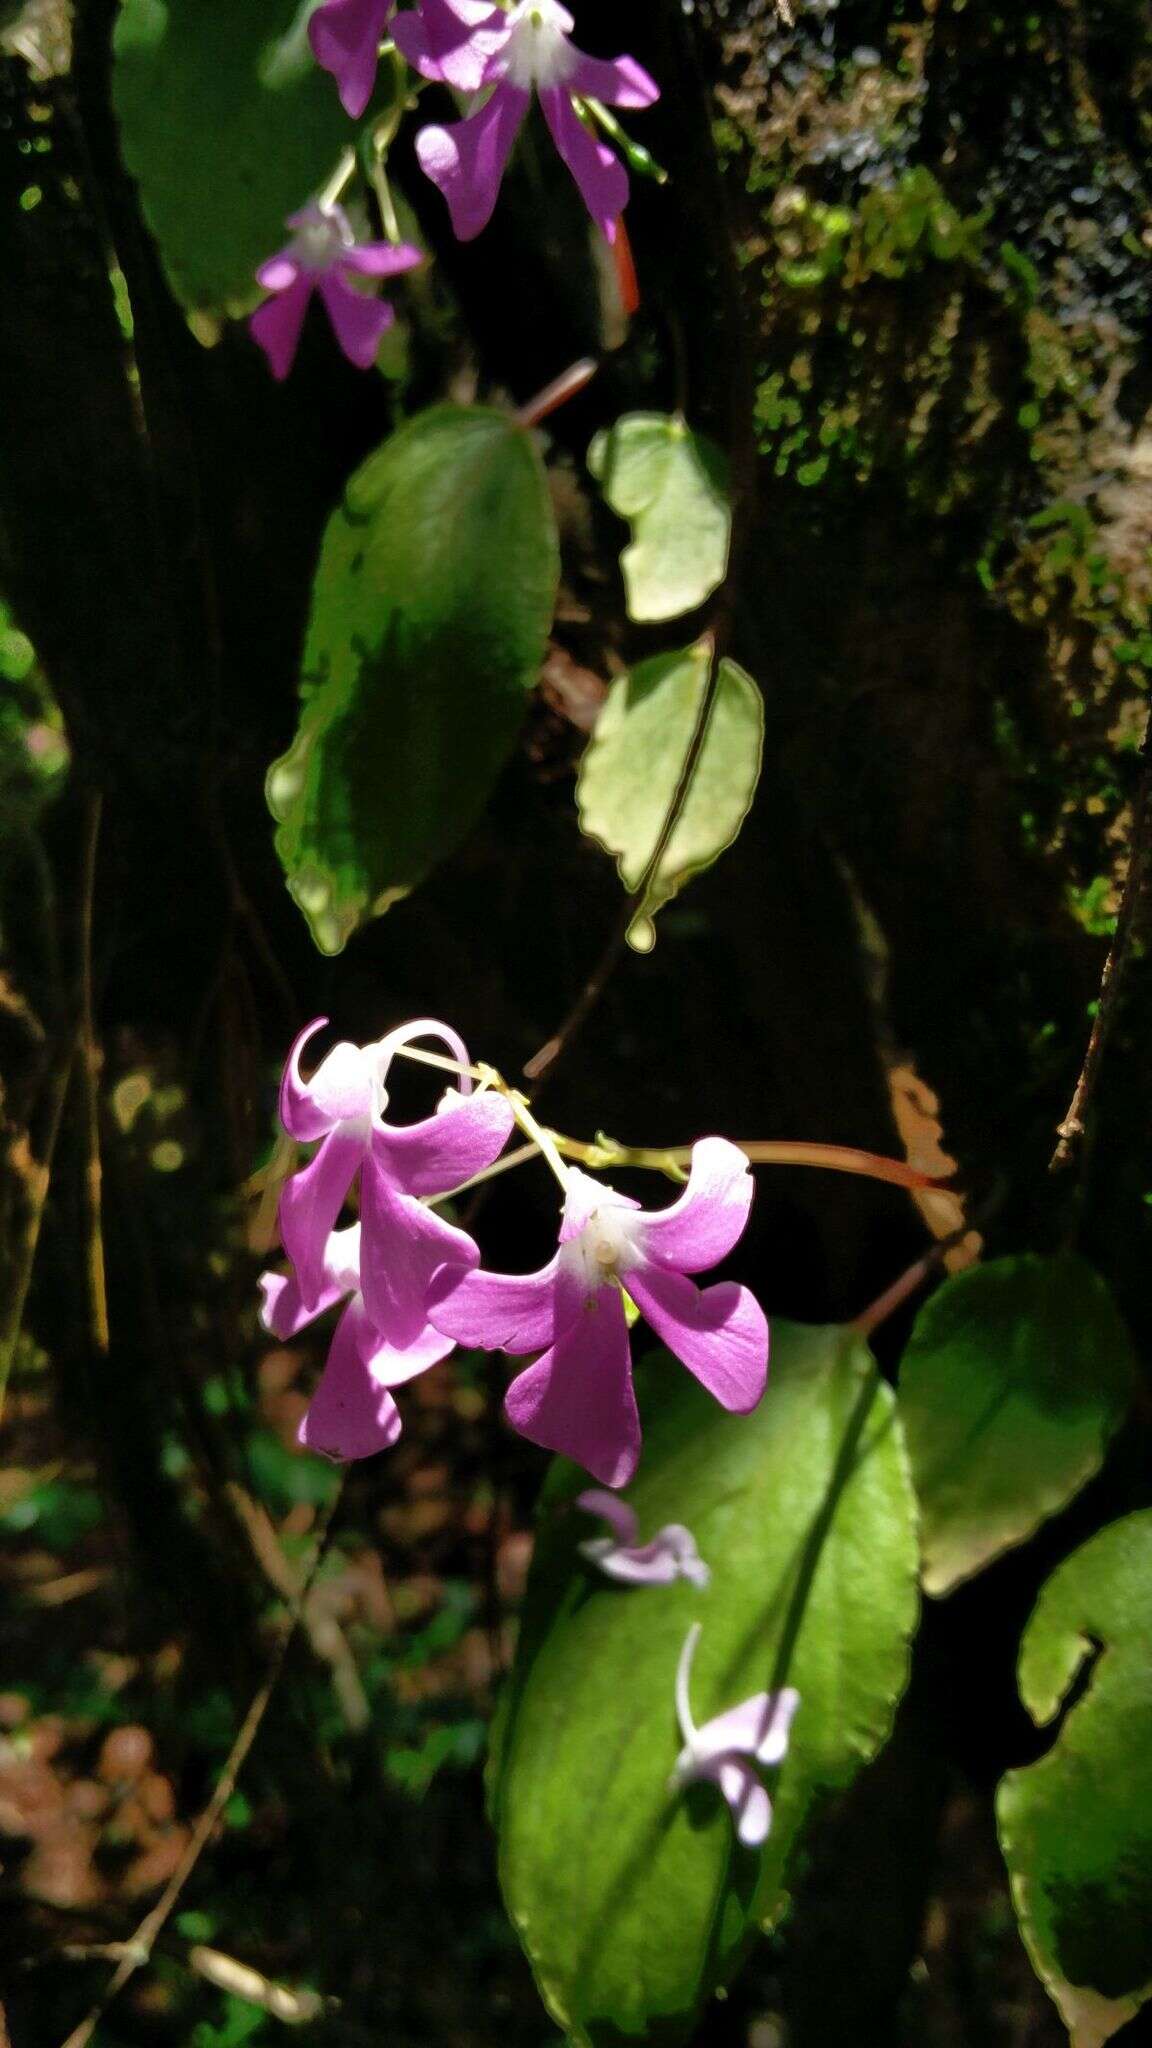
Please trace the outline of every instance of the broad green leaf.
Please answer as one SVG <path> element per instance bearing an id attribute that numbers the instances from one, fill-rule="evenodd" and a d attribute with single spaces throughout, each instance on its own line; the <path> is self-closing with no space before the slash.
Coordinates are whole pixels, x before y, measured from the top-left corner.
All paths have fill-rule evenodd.
<path id="1" fill-rule="evenodd" d="M 613 510 L 632 525 L 633 539 L 621 556 L 629 616 L 638 623 L 669 620 L 697 608 L 720 584 L 726 574 L 731 525 L 725 458 L 712 442 L 690 431 L 681 417 L 651 413 L 627 415 L 592 441 L 587 462 Z"/>
<path id="2" fill-rule="evenodd" d="M 944 1594 L 1031 1534 L 1041 1522 L 1064 1506 L 1098 1469 L 1132 1392 L 1133 1358 L 1127 1333 L 1104 1280 L 1079 1258 L 1024 1255 L 973 1268 L 948 1280 L 918 1316 L 901 1368 L 900 1404 L 922 1515 L 925 1590 Z"/>
<path id="3" fill-rule="evenodd" d="M 509 416 L 491 409 L 442 406 L 423 413 L 400 429 L 357 471 L 328 527 L 315 580 L 303 665 L 301 718 L 295 742 L 268 776 L 268 802 L 279 827 L 275 843 L 290 886 L 322 952 L 338 952 L 358 925 L 407 894 L 474 824 L 517 737 L 544 652 L 558 581 L 557 541 L 545 477 L 531 439 Z"/>
<path id="4" fill-rule="evenodd" d="M 174 292 L 188 310 L 202 314 L 243 313 L 259 301 L 254 272 L 259 263 L 285 243 L 284 218 L 302 206 L 328 178 L 351 134 L 332 80 L 314 65 L 305 36 L 307 8 L 297 0 L 122 0 L 115 31 L 113 92 L 125 163 L 139 185 L 142 205 Z"/>
<path id="5" fill-rule="evenodd" d="M 706 639 L 692 648 L 647 659 L 612 685 L 581 763 L 576 795 L 582 829 L 615 856 L 625 889 L 634 893 L 643 881 L 683 775 L 712 670 L 712 647 Z M 763 701 L 754 682 L 734 661 L 722 660 L 704 741 L 677 823 L 628 937 L 635 950 L 647 953 L 655 943 L 654 916 L 693 875 L 706 868 L 734 841 L 749 810 L 760 773 L 764 726 Z"/>
<path id="6" fill-rule="evenodd" d="M 893 1401 L 860 1341 L 846 1330 L 775 1323 L 769 1392 L 752 1417 L 726 1415 L 668 1354 L 646 1361 L 638 1382 L 646 1445 L 638 1479 L 628 1493 L 645 1539 L 670 1520 L 688 1523 L 714 1576 L 706 1593 L 684 1584 L 630 1591 L 602 1580 L 575 1553 L 578 1539 L 600 1530 L 569 1504 L 587 1478 L 561 1463 L 550 1477 L 517 1656 L 496 1731 L 489 1785 L 505 1898 L 551 2013 L 577 2043 L 684 2039 L 702 2003 L 733 1974 L 749 1935 L 781 1913 L 790 1854 L 815 1804 L 848 1782 L 885 1739 L 905 1678 L 917 1608 L 914 1500 Z M 729 1813 L 710 1787 L 673 1797 L 667 1782 L 679 1748 L 672 1693 L 677 1657 L 690 1622 L 703 1620 L 691 1692 L 698 1723 L 763 1688 L 793 1683 L 803 1695 L 787 1762 L 771 1776 L 775 1827 L 759 1856 L 735 1845 Z"/>
<path id="7" fill-rule="evenodd" d="M 1072 2048 L 1101 2048 L 1152 1995 L 1152 1511 L 1145 1510 L 1108 1527 L 1065 1561 L 1046 1584 L 1024 1634 L 1019 1671 L 1021 1697 L 1037 1725 L 1052 1723 L 1074 1688 L 1083 1694 L 1069 1707 L 1052 1748 L 1037 1764 L 1007 1774 L 998 1793 L 999 1831 L 1022 1931 L 1032 1959 L 1071 2032 Z"/>

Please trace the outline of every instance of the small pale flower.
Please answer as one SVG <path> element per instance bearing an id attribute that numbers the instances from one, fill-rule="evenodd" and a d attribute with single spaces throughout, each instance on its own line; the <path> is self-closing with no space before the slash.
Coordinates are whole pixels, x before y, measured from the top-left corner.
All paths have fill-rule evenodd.
<path id="1" fill-rule="evenodd" d="M 367 369 L 375 362 L 381 339 L 396 317 L 390 303 L 358 289 L 351 279 L 388 277 L 409 270 L 421 262 L 421 252 L 410 246 L 376 242 L 358 243 L 346 214 L 339 206 L 313 203 L 290 218 L 287 224 L 296 231 L 290 244 L 259 267 L 256 280 L 272 295 L 251 315 L 250 329 L 279 381 L 288 377 L 313 293 L 320 295 L 343 354 L 357 367 Z"/>
<path id="2" fill-rule="evenodd" d="M 508 1100 L 494 1093 L 472 1094 L 468 1077 L 446 1093 L 434 1115 L 407 1127 L 386 1122 L 386 1080 L 393 1056 L 413 1039 L 436 1037 L 461 1066 L 469 1065 L 466 1047 L 452 1028 L 431 1019 L 416 1020 L 366 1047 L 337 1043 L 306 1082 L 300 1077 L 300 1053 L 327 1019 L 317 1019 L 301 1033 L 290 1052 L 280 1089 L 280 1118 L 287 1134 L 301 1143 L 321 1142 L 313 1159 L 284 1185 L 279 1214 L 282 1242 L 294 1265 L 303 1305 L 314 1308 L 323 1286 L 328 1243 L 357 1173 L 361 1171 L 360 1207 L 364 1231 L 363 1296 L 375 1327 L 401 1349 L 417 1341 L 427 1327 L 426 1307 L 434 1275 L 447 1287 L 453 1276 L 477 1266 L 480 1256 L 472 1238 L 434 1213 L 421 1198 L 446 1195 L 495 1161 L 515 1121 Z"/>
<path id="3" fill-rule="evenodd" d="M 558 1254 L 543 1270 L 524 1276 L 469 1271 L 445 1300 L 430 1297 L 428 1313 L 437 1326 L 465 1345 L 517 1354 L 544 1353 L 510 1386 L 504 1406 L 513 1427 L 534 1442 L 575 1459 L 606 1487 L 626 1486 L 638 1463 L 641 1435 L 633 1388 L 624 1290 L 659 1337 L 728 1411 L 747 1414 L 760 1400 L 766 1382 L 769 1336 L 765 1314 L 747 1287 L 731 1281 L 700 1289 L 690 1279 L 727 1256 L 745 1228 L 754 1189 L 746 1156 L 727 1140 L 713 1136 L 694 1145 L 689 1182 L 678 1201 L 663 1211 L 644 1213 L 636 1202 L 575 1169 L 570 1170 Z"/>
<path id="4" fill-rule="evenodd" d="M 659 97 L 657 85 L 635 60 L 626 56 L 610 62 L 587 56 L 570 41 L 574 18 L 558 0 L 518 0 L 507 10 L 480 4 L 480 0 L 423 0 L 419 10 L 398 15 L 392 30 L 398 47 L 422 74 L 466 92 L 492 87 L 485 104 L 456 124 L 423 128 L 415 142 L 421 165 L 446 198 L 457 237 L 466 240 L 478 235 L 491 218 L 508 158 L 534 93 L 538 95 L 545 120 L 594 220 L 611 241 L 628 198 L 628 176 L 614 153 L 588 130 L 575 102 L 582 97 L 626 108 L 646 108 Z"/>
<path id="5" fill-rule="evenodd" d="M 390 1391 L 446 1357 L 452 1343 L 428 1325 L 404 1346 L 384 1339 L 375 1328 L 365 1306 L 360 1281 L 361 1225 L 333 1232 L 325 1248 L 319 1292 L 309 1305 L 304 1301 L 297 1278 L 268 1272 L 261 1276 L 261 1321 L 268 1332 L 287 1342 L 328 1309 L 343 1301 L 346 1305 L 335 1330 L 323 1373 L 299 1430 L 300 1443 L 338 1462 L 363 1458 L 393 1445 L 401 1431 L 401 1417 Z"/>
<path id="6" fill-rule="evenodd" d="M 670 1782 L 676 1792 L 697 1781 L 714 1782 L 731 1808 L 738 1838 L 745 1847 L 758 1848 L 768 1838 L 772 1821 L 772 1803 L 753 1765 L 779 1766 L 788 1751 L 792 1721 L 800 1703 L 800 1694 L 792 1687 L 755 1695 L 697 1728 L 692 1716 L 690 1701 L 690 1674 L 701 1625 L 695 1622 L 689 1630 L 679 1660 L 676 1683 L 676 1710 L 683 1746 Z"/>
<path id="7" fill-rule="evenodd" d="M 637 1544 L 638 1522 L 633 1509 L 616 1494 L 602 1489 L 587 1489 L 576 1498 L 577 1506 L 608 1521 L 613 1535 L 591 1538 L 579 1544 L 580 1553 L 608 1577 L 629 1585 L 669 1584 L 682 1577 L 703 1589 L 710 1583 L 710 1570 L 700 1557 L 691 1531 L 681 1524 L 666 1524 L 644 1545 Z"/>
<path id="8" fill-rule="evenodd" d="M 359 119 L 367 107 L 374 88 L 380 47 L 395 0 L 324 0 L 309 21 L 308 36 L 317 63 L 335 78 L 343 108 L 352 119 Z"/>

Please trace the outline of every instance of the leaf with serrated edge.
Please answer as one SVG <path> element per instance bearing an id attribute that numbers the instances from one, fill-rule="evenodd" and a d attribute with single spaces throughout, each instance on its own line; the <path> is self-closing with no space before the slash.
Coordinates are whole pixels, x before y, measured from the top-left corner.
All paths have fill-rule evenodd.
<path id="1" fill-rule="evenodd" d="M 122 0 L 114 33 L 113 94 L 125 163 L 139 186 L 142 206 L 174 293 L 190 313 L 245 313 L 261 298 L 254 269 L 285 243 L 284 222 L 327 180 L 351 132 L 331 79 L 315 67 L 304 32 L 298 0 Z"/>
<path id="2" fill-rule="evenodd" d="M 672 619 L 697 608 L 722 582 L 726 575 L 731 526 L 725 459 L 712 442 L 690 430 L 681 417 L 641 412 L 624 417 L 593 439 L 587 461 L 611 508 L 632 525 L 633 539 L 621 557 L 629 616 L 637 622 L 651 623 Z"/>
<path id="3" fill-rule="evenodd" d="M 1009 1773 L 1000 1786 L 997 1804 L 1001 1844 L 1010 1873 L 1017 1914 L 1030 1956 L 1071 2033 L 1072 2048 L 1101 2048 L 1152 1995 L 1152 1513 L 1146 1510 L 1107 1527 L 1060 1566 L 1045 1586 L 1023 1636 L 1019 1674 L 1021 1697 L 1038 1726 L 1054 1720 L 1083 1670 L 1093 1659 L 1083 1695 L 1068 1711 L 1051 1750 L 1035 1765 Z"/>
<path id="4" fill-rule="evenodd" d="M 577 800 L 582 829 L 616 858 L 624 888 L 633 893 L 642 882 L 681 779 L 711 671 L 711 645 L 704 640 L 693 647 L 647 660 L 613 683 L 580 766 Z M 654 916 L 695 874 L 705 870 L 735 840 L 753 800 L 761 766 L 764 728 L 763 701 L 754 681 L 736 663 L 725 659 L 720 666 L 707 732 L 678 821 L 628 939 L 636 951 L 648 952 L 655 942 Z"/>
<path id="5" fill-rule="evenodd" d="M 557 540 L 545 477 L 530 436 L 507 415 L 487 408 L 443 405 L 419 415 L 394 434 L 356 473 L 327 529 L 314 584 L 297 738 L 267 776 L 268 803 L 278 823 L 276 846 L 292 892 L 324 953 L 338 952 L 358 926 L 407 894 L 474 824 L 520 731 L 544 653 L 558 581 Z"/>
<path id="6" fill-rule="evenodd" d="M 942 1595 L 1030 1536 L 1042 1521 L 1062 1508 L 1100 1467 L 1110 1438 L 1125 1415 L 1133 1384 L 1134 1358 L 1125 1327 L 1103 1279 L 1078 1257 L 1024 1255 L 973 1268 L 948 1280 L 919 1314 L 901 1366 L 900 1405 L 921 1506 L 926 1591 Z"/>
<path id="7" fill-rule="evenodd" d="M 597 1576 L 575 1551 L 591 1525 L 571 1504 L 587 1478 L 561 1462 L 550 1475 L 515 1666 L 500 1711 L 489 1779 L 504 1894 L 550 2011 L 575 2042 L 682 2041 L 704 2001 L 733 1974 L 750 1936 L 782 1911 L 790 1854 L 809 1816 L 827 1794 L 846 1786 L 885 1740 L 904 1683 L 917 1610 L 915 1506 L 894 1404 L 861 1341 L 847 1330 L 775 1324 L 769 1391 L 751 1417 L 726 1415 L 667 1353 L 646 1359 L 637 1377 L 646 1440 L 640 1474 L 628 1494 L 645 1539 L 668 1521 L 687 1522 L 714 1577 L 705 1594 L 686 1584 L 626 1591 Z M 787 1762 L 769 1777 L 776 1817 L 766 1849 L 755 1855 L 735 1844 L 729 1813 L 709 1786 L 674 1797 L 667 1783 L 679 1746 L 672 1698 L 676 1661 L 689 1623 L 703 1620 L 691 1692 L 698 1723 L 763 1688 L 793 1683 L 802 1694 Z"/>

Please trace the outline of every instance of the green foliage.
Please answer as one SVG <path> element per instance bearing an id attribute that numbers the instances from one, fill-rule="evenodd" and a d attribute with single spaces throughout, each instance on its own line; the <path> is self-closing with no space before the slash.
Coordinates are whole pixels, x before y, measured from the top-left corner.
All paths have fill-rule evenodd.
<path id="1" fill-rule="evenodd" d="M 1152 1584 L 1152 1512 L 1145 1511 L 1107 1527 L 1060 1566 L 1044 1589 L 1024 1635 L 1019 1671 L 1021 1696 L 1034 1720 L 1043 1727 L 1054 1720 L 1088 1666 L 1086 1691 L 1066 1713 L 1053 1747 L 1038 1763 L 1006 1776 L 997 1798 L 1000 1834 L 1028 1952 L 1070 2029 L 1073 2048 L 1100 2048 L 1152 1995 L 1152 1634 L 1149 1627 L 1149 1589 Z"/>
<path id="2" fill-rule="evenodd" d="M 574 1552 L 588 1524 L 568 1506 L 586 1479 L 561 1465 L 552 1474 L 516 1662 L 496 1733 L 490 1785 L 505 1897 L 551 2012 L 577 2042 L 685 2038 L 704 2000 L 731 1976 L 752 1929 L 772 1924 L 783 1907 L 789 1858 L 800 1829 L 824 1795 L 847 1784 L 885 1738 L 906 1677 L 908 1640 L 916 1619 L 915 1506 L 894 1405 L 861 1342 L 848 1331 L 774 1324 L 770 1392 L 751 1418 L 727 1416 L 666 1353 L 648 1360 L 639 1378 L 646 1455 L 630 1496 L 645 1538 L 668 1521 L 687 1521 L 714 1576 L 705 1594 L 683 1584 L 635 1593 L 598 1580 Z M 698 1722 L 765 1687 L 794 1683 L 802 1695 L 789 1756 L 774 1787 L 774 1830 L 759 1857 L 735 1846 L 728 1812 L 709 1787 L 676 1798 L 667 1785 L 678 1747 L 672 1695 L 676 1660 L 690 1621 L 704 1622 L 692 1689 Z"/>
<path id="3" fill-rule="evenodd" d="M 295 0 L 123 0 L 115 31 L 114 97 L 125 161 L 140 188 L 141 201 L 173 290 L 189 311 L 212 314 L 243 313 L 258 301 L 254 270 L 284 241 L 283 222 L 326 181 L 349 134 L 332 80 L 318 70 L 311 58 Z"/>
<path id="4" fill-rule="evenodd" d="M 727 492 L 727 466 L 721 451 L 705 437 L 693 433 L 680 416 L 640 413 L 626 416 L 593 440 L 587 461 L 611 508 L 633 526 L 633 539 L 621 556 L 629 616 L 638 623 L 669 620 L 698 607 L 720 584 L 726 575 L 731 523 Z"/>
<path id="5" fill-rule="evenodd" d="M 643 882 L 684 772 L 714 667 L 711 643 L 705 639 L 690 648 L 648 659 L 613 684 L 580 767 L 577 798 L 582 829 L 616 857 L 624 888 L 634 893 Z M 647 953 L 655 943 L 654 916 L 694 875 L 704 870 L 734 841 L 752 803 L 763 757 L 763 702 L 755 683 L 735 662 L 721 661 L 704 737 L 678 819 L 628 936 L 635 950 Z"/>
<path id="6" fill-rule="evenodd" d="M 918 1316 L 901 1368 L 900 1407 L 922 1511 L 925 1588 L 941 1595 L 1029 1536 L 1043 1520 L 1064 1506 L 1101 1465 L 1107 1444 L 1124 1414 L 1133 1385 L 1133 1357 L 1127 1333 L 1104 1280 L 1079 1258 L 1025 1255 L 982 1265 L 948 1280 Z"/>
<path id="7" fill-rule="evenodd" d="M 316 576 L 303 666 L 301 719 L 294 744 L 268 774 L 268 802 L 279 827 L 275 842 L 292 891 L 322 952 L 338 953 L 356 927 L 406 895 L 473 825 L 517 736 L 542 659 L 558 581 L 557 541 L 544 473 L 529 435 L 501 411 L 442 405 L 402 426 L 356 473 L 328 527 Z"/>

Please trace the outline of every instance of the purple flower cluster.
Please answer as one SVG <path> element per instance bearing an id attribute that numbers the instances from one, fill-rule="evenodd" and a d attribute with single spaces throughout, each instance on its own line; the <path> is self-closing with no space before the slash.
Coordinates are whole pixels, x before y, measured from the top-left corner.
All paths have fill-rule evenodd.
<path id="1" fill-rule="evenodd" d="M 695 1145 L 688 1184 L 675 1204 L 652 1213 L 576 1168 L 566 1169 L 566 1196 L 556 1255 L 537 1273 L 515 1276 L 481 1270 L 475 1241 L 430 1206 L 494 1164 L 512 1130 L 516 1114 L 507 1095 L 494 1088 L 472 1089 L 466 1048 L 451 1026 L 421 1018 L 366 1047 L 337 1043 L 306 1081 L 300 1072 L 301 1053 L 326 1020 L 309 1025 L 291 1049 L 281 1087 L 280 1116 L 287 1135 L 317 1152 L 285 1185 L 279 1206 L 281 1234 L 293 1273 L 262 1278 L 264 1325 L 285 1340 L 333 1305 L 343 1303 L 324 1374 L 301 1429 L 302 1441 L 337 1459 L 364 1457 L 394 1442 L 401 1426 L 391 1390 L 445 1357 L 455 1343 L 537 1357 L 511 1384 L 505 1406 L 511 1425 L 533 1442 L 576 1459 L 604 1486 L 622 1487 L 637 1469 L 641 1439 L 632 1379 L 626 1293 L 667 1346 L 730 1412 L 749 1412 L 764 1393 L 769 1327 L 750 1290 L 731 1281 L 699 1289 L 691 1278 L 727 1255 L 745 1228 L 753 1181 L 743 1152 L 719 1137 Z M 461 1074 L 431 1118 L 404 1127 L 386 1120 L 388 1073 L 396 1054 L 421 1037 L 438 1039 Z M 338 1227 L 354 1183 L 359 1189 L 359 1224 Z"/>
<path id="2" fill-rule="evenodd" d="M 509 156 L 534 98 L 593 219 L 611 242 L 630 191 L 625 167 L 593 128 L 596 108 L 646 109 L 660 94 L 644 68 L 628 55 L 609 61 L 588 56 L 571 41 L 574 19 L 559 0 L 515 0 L 507 7 L 484 0 L 423 0 L 397 14 L 394 0 L 323 0 L 309 20 L 309 40 L 317 63 L 334 76 L 345 111 L 357 120 L 369 105 L 385 32 L 420 78 L 448 89 L 469 104 L 460 121 L 424 126 L 415 137 L 418 161 L 445 198 L 455 233 L 463 241 L 479 235 L 492 216 Z M 312 293 L 323 300 L 342 350 L 357 367 L 370 367 L 393 314 L 388 304 L 362 291 L 354 280 L 392 276 L 422 260 L 414 248 L 356 241 L 344 212 L 334 203 L 315 202 L 289 221 L 295 239 L 260 268 L 257 279 L 273 296 L 253 315 L 252 330 L 278 378 L 288 375 Z"/>
<path id="3" fill-rule="evenodd" d="M 472 1068 L 465 1045 L 450 1025 L 420 1018 L 363 1047 L 340 1041 L 304 1079 L 300 1057 L 327 1020 L 319 1019 L 302 1032 L 290 1051 L 280 1089 L 280 1117 L 287 1136 L 316 1152 L 284 1185 L 278 1218 L 291 1272 L 262 1275 L 262 1320 L 272 1334 L 287 1341 L 326 1311 L 340 1309 L 322 1376 L 300 1428 L 302 1443 L 339 1462 L 367 1457 L 394 1444 L 402 1428 L 394 1390 L 448 1355 L 456 1342 L 535 1357 L 507 1391 L 506 1414 L 521 1435 L 578 1461 L 602 1484 L 579 1495 L 577 1505 L 607 1521 L 610 1534 L 580 1544 L 588 1563 L 621 1586 L 667 1586 L 680 1579 L 706 1590 L 712 1577 L 688 1527 L 670 1522 L 641 1544 L 636 1512 L 615 1493 L 635 1472 L 642 1444 L 632 1381 L 628 1300 L 724 1408 L 740 1414 L 753 1409 L 765 1389 L 769 1339 L 765 1315 L 747 1287 L 728 1281 L 699 1289 L 692 1278 L 728 1254 L 745 1228 L 753 1193 L 746 1155 L 720 1137 L 694 1145 L 688 1182 L 676 1203 L 654 1213 L 561 1160 L 552 1139 L 486 1070 Z M 481 1270 L 477 1244 L 432 1205 L 494 1166 L 518 1117 L 565 1180 L 565 1197 L 556 1254 L 540 1272 L 517 1276 Z M 696 1729 L 688 1700 L 689 1669 L 700 1627 L 695 1624 L 681 1656 L 675 1700 L 684 1745 L 671 1782 L 677 1791 L 696 1779 L 714 1782 L 733 1810 L 740 1841 L 754 1848 L 767 1836 L 772 1807 L 753 1766 L 782 1761 L 797 1697 L 793 1692 L 759 1695 Z M 458 1078 L 430 1117 L 404 1126 L 387 1120 L 392 1061 L 429 1037 L 446 1049 L 444 1064 Z M 340 1224 L 345 1205 L 358 1190 L 359 1221 Z"/>

